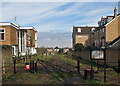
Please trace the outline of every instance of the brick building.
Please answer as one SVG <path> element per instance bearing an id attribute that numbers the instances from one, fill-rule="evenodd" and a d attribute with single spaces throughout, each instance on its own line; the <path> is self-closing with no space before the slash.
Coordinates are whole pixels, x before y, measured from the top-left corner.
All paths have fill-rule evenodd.
<path id="1" fill-rule="evenodd" d="M 74 45 L 78 43 L 82 43 L 84 46 L 88 46 L 93 45 L 93 41 L 92 43 L 93 39 L 92 41 L 91 37 L 94 31 L 97 27 L 93 27 L 83 26 L 77 27 L 73 26 L 73 32 L 72 36 L 73 42 L 73 48 L 74 46 Z"/>
<path id="2" fill-rule="evenodd" d="M 106 45 L 108 44 L 115 39 L 120 36 L 120 23 L 119 25 L 120 21 L 120 16 L 118 13 L 117 15 L 117 10 L 115 7 L 114 11 L 114 15 L 112 16 L 107 16 L 104 18 L 103 19 L 103 15 L 100 21 L 98 21 L 98 27 L 74 27 L 73 25 L 73 36 L 72 34 L 73 40 L 73 46 L 78 43 L 81 43 L 85 46 L 94 46 L 101 47 L 102 43 L 102 39 L 104 39 L 104 44 Z"/>
<path id="3" fill-rule="evenodd" d="M 33 35 L 31 36 L 32 35 L 28 33 L 26 29 L 20 29 L 20 26 L 12 23 L 6 22 L 1 22 L 0 25 L 0 42 L 1 40 L 0 45 L 7 45 L 12 46 L 12 55 L 15 56 L 13 55 L 17 56 L 20 55 L 18 56 L 23 56 L 27 54 L 28 54 L 28 48 L 27 50 L 28 46 L 31 50 L 29 50 L 33 52 L 30 52 L 30 54 L 36 54 L 37 52 L 35 48 L 33 51 L 32 50 L 33 45 L 31 45 L 30 41 L 31 41 L 35 40 L 34 36 L 35 38 L 35 34 L 33 34 L 35 32 L 31 32 Z M 31 31 L 33 29 L 32 27 Z M 36 32 L 38 31 L 34 31 Z M 34 38 L 31 38 L 32 37 Z M 37 38 L 36 40 L 37 41 Z M 35 47 L 35 44 L 34 45 Z"/>
<path id="4" fill-rule="evenodd" d="M 36 54 L 37 52 L 36 47 L 37 49 L 37 30 L 33 27 L 20 27 L 21 30 L 26 30 L 26 32 L 30 35 L 27 35 L 27 50 L 29 51 L 26 51 L 32 54 Z"/>
<path id="5" fill-rule="evenodd" d="M 100 27 L 96 28 L 96 29 L 94 33 L 93 39 L 94 39 L 95 46 L 99 47 L 102 45 L 102 41 L 101 41 L 103 37 L 104 41 L 104 44 L 108 44 L 109 43 L 119 36 L 120 34 L 119 30 L 120 32 L 120 27 L 119 29 L 118 24 L 119 26 L 118 21 L 120 21 L 120 17 L 119 19 L 120 15 L 117 15 L 117 10 L 115 7 L 114 12 L 114 16 L 108 16 L 105 18 L 102 17 L 100 21 L 98 21 L 98 26 Z"/>

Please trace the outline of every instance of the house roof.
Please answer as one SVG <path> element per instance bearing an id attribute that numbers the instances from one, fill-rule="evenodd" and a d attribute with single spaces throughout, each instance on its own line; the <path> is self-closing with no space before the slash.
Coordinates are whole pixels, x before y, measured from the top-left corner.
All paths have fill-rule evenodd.
<path id="1" fill-rule="evenodd" d="M 20 27 L 20 29 L 32 29 L 37 32 L 37 31 L 34 27 L 30 26 L 28 27 Z"/>
<path id="2" fill-rule="evenodd" d="M 12 23 L 8 22 L 0 22 L 0 26 L 11 26 L 17 29 L 19 29 L 19 27 Z"/>

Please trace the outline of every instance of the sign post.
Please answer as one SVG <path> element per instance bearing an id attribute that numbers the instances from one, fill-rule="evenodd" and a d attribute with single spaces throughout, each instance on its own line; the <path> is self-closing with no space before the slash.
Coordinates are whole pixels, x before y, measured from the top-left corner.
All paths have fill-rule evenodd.
<path id="1" fill-rule="evenodd" d="M 95 50 L 91 50 L 90 52 L 91 66 L 91 70 L 92 72 L 93 67 L 92 69 L 93 64 L 92 66 L 93 63 L 93 60 L 97 60 L 97 73 L 99 70 L 99 60 L 104 60 L 104 82 L 106 82 L 106 53 L 105 49 L 97 49 Z M 91 72 L 91 77 L 92 77 L 92 73 Z"/>
<path id="2" fill-rule="evenodd" d="M 106 50 L 104 50 L 104 82 L 106 82 Z"/>

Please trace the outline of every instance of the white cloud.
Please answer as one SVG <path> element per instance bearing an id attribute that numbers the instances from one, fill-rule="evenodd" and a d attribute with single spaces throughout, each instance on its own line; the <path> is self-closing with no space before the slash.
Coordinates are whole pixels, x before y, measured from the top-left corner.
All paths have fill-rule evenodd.
<path id="1" fill-rule="evenodd" d="M 0 0 L 3 2 L 118 2 L 120 0 L 16 0 L 18 1 L 14 0 Z"/>

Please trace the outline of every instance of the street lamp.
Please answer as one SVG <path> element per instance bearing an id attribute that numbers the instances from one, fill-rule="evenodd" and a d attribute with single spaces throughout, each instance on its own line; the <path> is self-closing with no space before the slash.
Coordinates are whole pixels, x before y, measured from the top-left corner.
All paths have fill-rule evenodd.
<path id="1" fill-rule="evenodd" d="M 105 38 L 103 36 L 101 39 L 102 43 L 101 47 L 104 51 L 104 82 L 106 82 L 106 51 L 105 42 Z"/>

